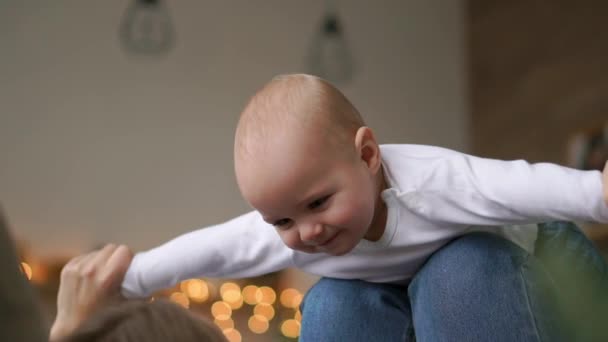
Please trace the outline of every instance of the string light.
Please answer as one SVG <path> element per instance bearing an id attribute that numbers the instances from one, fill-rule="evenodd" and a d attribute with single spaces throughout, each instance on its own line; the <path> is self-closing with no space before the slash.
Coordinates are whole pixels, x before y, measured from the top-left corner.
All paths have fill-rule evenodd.
<path id="1" fill-rule="evenodd" d="M 244 302 L 250 305 L 255 305 L 259 303 L 259 302 L 262 298 L 262 293 L 257 286 L 253 285 L 248 285 L 243 288 L 242 293 L 243 298 Z"/>
<path id="2" fill-rule="evenodd" d="M 261 303 L 269 304 L 271 305 L 275 303 L 276 299 L 276 292 L 271 288 L 267 286 L 263 286 L 258 289 L 261 291 L 262 296 L 261 300 L 258 301 Z M 257 293 L 256 296 L 257 298 Z"/>
<path id="3" fill-rule="evenodd" d="M 261 334 L 265 333 L 268 329 L 269 327 L 269 323 L 267 318 L 261 315 L 254 315 L 249 318 L 248 322 L 248 326 L 251 331 L 257 334 Z"/>
<path id="4" fill-rule="evenodd" d="M 209 288 L 206 282 L 200 279 L 191 279 L 184 282 L 183 281 L 180 287 L 185 294 L 192 300 L 198 303 L 202 303 L 208 300 L 209 296 Z"/>
<path id="5" fill-rule="evenodd" d="M 24 273 L 28 280 L 31 280 L 33 274 L 31 266 L 25 262 L 21 262 L 21 269 L 23 273 Z"/>
<path id="6" fill-rule="evenodd" d="M 233 310 L 237 310 L 241 308 L 243 305 L 243 297 L 238 292 L 238 297 L 237 297 L 233 300 L 229 298 L 228 297 L 226 302 L 227 302 Z"/>
<path id="7" fill-rule="evenodd" d="M 294 319 L 288 319 L 283 322 L 281 326 L 281 333 L 285 336 L 291 338 L 296 338 L 299 336 L 300 332 L 300 322 Z"/>
<path id="8" fill-rule="evenodd" d="M 225 292 L 230 291 L 236 291 L 240 292 L 241 291 L 240 287 L 236 283 L 230 282 L 226 282 L 220 286 L 220 294 L 223 296 Z"/>
<path id="9" fill-rule="evenodd" d="M 230 342 L 240 342 L 242 341 L 242 337 L 239 331 L 233 328 L 229 328 L 229 329 L 222 330 L 224 334 L 229 341 Z"/>
<path id="10" fill-rule="evenodd" d="M 263 303 L 259 303 L 261 304 L 257 304 L 254 308 L 254 314 L 263 316 L 269 321 L 273 319 L 275 315 L 275 311 L 272 305 L 267 304 Z"/>
<path id="11" fill-rule="evenodd" d="M 297 309 L 301 303 L 301 302 L 303 298 L 302 294 L 297 290 L 292 288 L 289 288 L 281 292 L 280 298 L 280 302 L 284 307 Z"/>
<path id="12" fill-rule="evenodd" d="M 243 304 L 243 298 L 240 287 L 234 283 L 224 283 L 220 288 L 221 297 L 223 301 L 229 304 L 231 308 L 235 310 L 241 308 Z"/>
<path id="13" fill-rule="evenodd" d="M 235 324 L 233 319 L 229 318 L 227 319 L 215 319 L 214 322 L 221 330 L 232 329 L 234 328 Z"/>
<path id="14" fill-rule="evenodd" d="M 188 298 L 186 295 L 180 292 L 175 292 L 170 295 L 170 300 L 180 305 L 185 308 L 189 308 L 190 302 Z"/>
<path id="15" fill-rule="evenodd" d="M 234 310 L 240 309 L 245 302 L 253 306 L 252 315 L 247 320 L 247 326 L 252 333 L 259 334 L 267 333 L 270 329 L 271 321 L 276 317 L 291 318 L 281 322 L 277 327 L 281 334 L 289 338 L 295 338 L 299 337 L 302 314 L 299 309 L 303 296 L 301 292 L 294 288 L 288 288 L 279 292 L 269 286 L 257 286 L 252 284 L 242 287 L 233 282 L 215 283 L 199 279 L 190 279 L 180 283 L 177 288 L 168 289 L 155 293 L 155 297 L 149 297 L 150 303 L 157 298 L 165 297 L 188 310 L 193 303 L 202 303 L 208 301 L 212 298 L 212 290 L 214 296 L 221 299 L 210 303 L 210 309 L 214 324 L 219 327 L 230 342 L 241 342 L 243 336 L 235 327 L 246 318 L 239 314 L 237 322 L 232 318 Z M 33 282 L 38 268 L 48 267 L 43 263 L 31 263 L 23 261 L 18 264 L 26 278 Z M 281 308 L 295 309 L 288 312 L 282 312 L 273 306 L 277 302 Z M 203 316 L 202 306 L 197 306 L 195 311 Z M 53 277 L 59 276 L 53 273 Z"/>
<path id="16" fill-rule="evenodd" d="M 214 302 L 211 308 L 211 312 L 213 316 L 215 319 L 224 320 L 230 319 L 232 314 L 232 310 L 230 306 L 226 303 L 222 301 Z"/>

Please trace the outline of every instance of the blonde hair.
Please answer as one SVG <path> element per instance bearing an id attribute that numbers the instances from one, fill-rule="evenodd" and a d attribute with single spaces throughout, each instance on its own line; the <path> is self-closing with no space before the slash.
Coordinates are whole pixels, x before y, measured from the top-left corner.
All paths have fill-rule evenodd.
<path id="1" fill-rule="evenodd" d="M 178 342 L 228 342 L 218 327 L 211 322 L 201 317 L 197 317 L 193 313 L 166 300 L 156 300 L 152 302 L 136 301 L 125 302 L 115 306 L 107 307 L 94 315 L 77 328 L 75 332 L 61 341 L 66 342 L 161 342 L 167 341 Z"/>
<path id="2" fill-rule="evenodd" d="M 309 128 L 314 127 L 321 130 L 324 136 L 335 142 L 343 143 L 347 139 L 354 138 L 357 129 L 365 125 L 364 121 L 356 108 L 339 90 L 327 81 L 315 76 L 303 74 L 286 74 L 277 76 L 261 88 L 248 102 L 240 117 L 235 136 L 235 156 L 246 154 L 250 151 L 252 142 L 258 145 L 277 129 Z"/>

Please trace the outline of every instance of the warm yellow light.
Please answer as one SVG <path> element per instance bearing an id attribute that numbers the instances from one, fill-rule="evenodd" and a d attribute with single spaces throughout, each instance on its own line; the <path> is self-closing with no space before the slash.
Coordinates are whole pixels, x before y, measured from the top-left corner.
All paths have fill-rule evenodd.
<path id="1" fill-rule="evenodd" d="M 21 262 L 21 268 L 28 280 L 31 280 L 32 278 L 32 269 L 29 264 L 28 264 L 25 262 Z"/>
<path id="2" fill-rule="evenodd" d="M 209 297 L 209 288 L 206 282 L 202 280 L 198 279 L 192 279 L 188 281 L 187 280 L 184 293 L 192 300 L 199 303 L 205 302 Z"/>
<path id="3" fill-rule="evenodd" d="M 254 307 L 254 314 L 264 316 L 269 321 L 273 319 L 275 315 L 275 311 L 272 305 L 261 303 Z"/>
<path id="4" fill-rule="evenodd" d="M 284 307 L 297 309 L 299 306 L 303 298 L 301 294 L 298 290 L 291 288 L 290 288 L 283 291 L 282 292 L 280 296 L 280 302 Z"/>
<path id="5" fill-rule="evenodd" d="M 239 331 L 233 328 L 230 328 L 228 329 L 223 330 L 224 335 L 225 335 L 229 342 L 240 342 L 243 340 Z"/>
<path id="6" fill-rule="evenodd" d="M 189 299 L 183 293 L 179 292 L 175 292 L 170 295 L 170 300 L 180 305 L 185 308 L 189 308 L 189 303 L 190 305 Z"/>
<path id="7" fill-rule="evenodd" d="M 298 309 L 299 308 L 301 303 L 302 303 L 303 297 L 303 295 L 299 293 L 293 298 L 292 302 L 292 306 L 294 309 Z"/>
<path id="8" fill-rule="evenodd" d="M 227 282 L 223 284 L 222 284 L 220 288 L 220 295 L 221 295 L 223 299 L 225 292 L 230 291 L 236 291 L 240 292 L 241 291 L 240 286 L 235 283 L 231 282 Z"/>
<path id="9" fill-rule="evenodd" d="M 215 319 L 214 322 L 222 331 L 228 329 L 233 329 L 234 327 L 234 321 L 231 318 L 227 319 L 219 320 L 221 319 Z"/>
<path id="10" fill-rule="evenodd" d="M 289 319 L 289 320 L 284 321 L 281 326 L 281 331 L 284 336 L 291 338 L 296 338 L 299 336 L 300 332 L 300 323 L 297 321 L 293 319 Z"/>
<path id="11" fill-rule="evenodd" d="M 242 293 L 243 300 L 248 304 L 250 305 L 254 305 L 258 304 L 262 297 L 262 293 L 258 288 L 257 286 L 253 285 L 248 285 L 243 288 Z"/>
<path id="12" fill-rule="evenodd" d="M 273 305 L 276 300 L 276 292 L 271 288 L 267 286 L 263 286 L 258 289 L 260 290 L 262 294 L 262 299 L 258 302 Z"/>
<path id="13" fill-rule="evenodd" d="M 242 297 L 240 292 L 236 292 L 236 295 L 232 294 L 234 291 L 230 290 L 232 291 L 227 291 L 226 294 L 228 294 L 225 301 L 228 303 L 233 310 L 237 310 L 241 308 L 243 305 L 243 297 Z"/>
<path id="14" fill-rule="evenodd" d="M 269 323 L 266 317 L 265 317 L 261 315 L 254 315 L 249 318 L 248 322 L 248 326 L 251 331 L 257 334 L 261 334 L 265 333 L 268 329 L 269 327 Z"/>
<path id="15" fill-rule="evenodd" d="M 243 297 L 241 293 L 241 290 L 239 286 L 233 283 L 226 283 L 221 286 L 220 290 L 222 299 L 231 306 L 232 309 L 238 309 L 242 307 L 243 303 Z"/>
<path id="16" fill-rule="evenodd" d="M 185 293 L 187 292 L 187 288 L 190 281 L 191 280 L 186 280 L 179 283 L 179 287 L 181 291 L 181 292 Z"/>
<path id="17" fill-rule="evenodd" d="M 297 310 L 294 316 L 294 319 L 298 321 L 299 322 L 301 322 L 302 318 L 302 315 L 300 310 Z"/>
<path id="18" fill-rule="evenodd" d="M 232 314 L 232 310 L 230 306 L 226 303 L 221 301 L 220 301 L 213 303 L 213 304 L 211 308 L 211 312 L 214 318 L 220 320 L 226 320 L 230 318 Z"/>
<path id="19" fill-rule="evenodd" d="M 21 270 L 24 274 L 27 279 L 33 283 L 38 284 L 46 284 L 48 280 L 49 276 L 49 271 L 47 266 L 43 263 L 36 260 L 28 260 L 19 263 Z"/>

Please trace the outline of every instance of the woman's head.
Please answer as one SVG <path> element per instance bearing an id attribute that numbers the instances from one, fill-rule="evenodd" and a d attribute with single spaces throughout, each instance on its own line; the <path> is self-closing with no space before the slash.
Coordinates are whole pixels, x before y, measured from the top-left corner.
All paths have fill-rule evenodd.
<path id="1" fill-rule="evenodd" d="M 75 332 L 61 341 L 63 342 L 159 342 L 163 341 L 188 342 L 226 342 L 227 340 L 217 326 L 211 322 L 192 313 L 166 300 L 157 300 L 152 302 L 136 301 L 125 302 L 118 305 L 106 307 L 98 312 L 80 326 Z"/>

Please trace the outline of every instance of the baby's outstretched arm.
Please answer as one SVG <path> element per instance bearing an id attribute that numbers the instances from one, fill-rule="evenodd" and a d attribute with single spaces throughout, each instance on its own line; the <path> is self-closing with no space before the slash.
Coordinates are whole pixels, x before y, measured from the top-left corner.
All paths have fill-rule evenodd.
<path id="1" fill-rule="evenodd" d="M 180 236 L 160 246 L 145 252 L 136 254 L 128 270 L 122 285 L 122 294 L 129 298 L 146 297 L 158 290 L 172 286 L 184 280 L 197 277 L 240 278 L 256 276 L 276 271 L 292 265 L 292 250 L 284 245 L 274 228 L 263 220 L 258 212 L 251 212 L 224 223 L 190 232 Z"/>
<path id="2" fill-rule="evenodd" d="M 548 163 L 531 164 L 522 160 L 508 161 L 489 159 L 451 152 L 445 154 L 445 158 L 435 163 L 436 167 L 428 172 L 433 174 L 434 182 L 426 182 L 417 191 L 417 204 L 412 207 L 419 214 L 437 221 L 444 221 L 451 224 L 496 225 L 525 224 L 556 220 L 608 223 L 607 184 L 607 170 L 602 173 L 596 170 L 583 171 Z"/>

